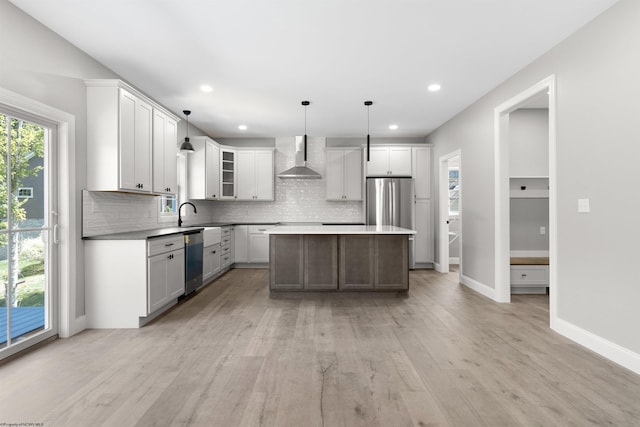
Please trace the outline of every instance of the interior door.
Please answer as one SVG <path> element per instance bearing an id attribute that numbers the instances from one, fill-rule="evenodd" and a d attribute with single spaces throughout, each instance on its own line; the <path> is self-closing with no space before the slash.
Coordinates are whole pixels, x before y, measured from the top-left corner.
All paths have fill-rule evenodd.
<path id="1" fill-rule="evenodd" d="M 57 334 L 56 292 L 57 288 L 55 267 L 56 263 L 57 191 L 55 125 L 39 118 L 0 107 L 0 328 L 0 359 Z"/>

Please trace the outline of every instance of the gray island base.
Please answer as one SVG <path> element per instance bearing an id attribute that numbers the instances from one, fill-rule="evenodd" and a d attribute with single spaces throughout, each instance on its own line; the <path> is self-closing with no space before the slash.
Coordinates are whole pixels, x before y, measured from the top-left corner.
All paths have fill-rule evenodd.
<path id="1" fill-rule="evenodd" d="M 392 226 L 283 226 L 270 229 L 266 233 L 270 235 L 270 291 L 407 291 L 409 287 L 409 235 L 415 234 L 415 231 Z"/>

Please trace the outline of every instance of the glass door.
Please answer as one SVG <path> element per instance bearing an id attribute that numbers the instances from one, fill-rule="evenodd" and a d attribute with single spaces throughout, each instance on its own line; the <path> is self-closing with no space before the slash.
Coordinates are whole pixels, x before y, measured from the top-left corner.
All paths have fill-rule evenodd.
<path id="1" fill-rule="evenodd" d="M 0 107 L 0 359 L 57 334 L 56 311 L 56 284 L 54 278 L 56 232 L 55 179 L 55 126 L 41 119 Z"/>

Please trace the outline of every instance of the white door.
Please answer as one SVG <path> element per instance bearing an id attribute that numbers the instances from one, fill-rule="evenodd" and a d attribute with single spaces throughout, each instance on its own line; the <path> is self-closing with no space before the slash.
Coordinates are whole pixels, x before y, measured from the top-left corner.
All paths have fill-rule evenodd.
<path id="1" fill-rule="evenodd" d="M 151 159 L 152 141 L 152 125 L 153 109 L 151 105 L 137 99 L 135 107 L 135 162 L 134 166 L 136 182 L 141 185 L 140 190 L 148 192 L 152 191 Z"/>
<path id="2" fill-rule="evenodd" d="M 20 350 L 57 334 L 57 227 L 57 200 L 56 125 L 24 113 L 0 109 L 0 167 L 2 176 L 0 186 L 0 359 Z"/>
<path id="3" fill-rule="evenodd" d="M 177 298 L 185 293 L 185 277 L 184 273 L 185 269 L 185 257 L 184 248 L 171 252 L 172 257 L 168 260 L 166 273 L 167 281 L 167 292 L 169 300 Z"/>
<path id="4" fill-rule="evenodd" d="M 177 194 L 178 190 L 177 179 L 177 155 L 178 151 L 177 144 L 177 122 L 172 119 L 167 118 L 164 136 L 164 180 L 168 189 L 167 191 L 172 194 Z"/>

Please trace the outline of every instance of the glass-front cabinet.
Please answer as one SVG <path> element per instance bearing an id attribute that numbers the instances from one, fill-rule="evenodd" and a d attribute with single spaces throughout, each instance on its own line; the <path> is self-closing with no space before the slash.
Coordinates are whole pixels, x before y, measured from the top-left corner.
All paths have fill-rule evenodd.
<path id="1" fill-rule="evenodd" d="M 236 160 L 236 151 L 225 149 L 221 149 L 221 191 L 221 199 L 236 199 L 236 166 L 235 168 Z"/>

